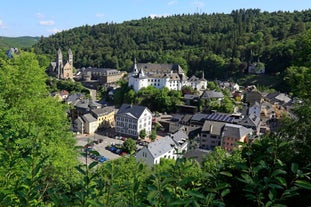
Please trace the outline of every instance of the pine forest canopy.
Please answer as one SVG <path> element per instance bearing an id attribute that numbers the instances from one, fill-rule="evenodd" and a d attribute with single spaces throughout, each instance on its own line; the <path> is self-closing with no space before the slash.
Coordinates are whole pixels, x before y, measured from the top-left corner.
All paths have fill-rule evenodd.
<path id="1" fill-rule="evenodd" d="M 208 78 L 225 78 L 240 73 L 245 70 L 247 63 L 259 61 L 265 63 L 267 73 L 283 72 L 291 63 L 295 41 L 300 34 L 311 28 L 311 10 L 288 12 L 262 12 L 258 9 L 242 9 L 233 11 L 229 14 L 220 13 L 206 14 L 186 14 L 157 18 L 143 18 L 139 20 L 126 21 L 120 24 L 112 23 L 105 23 L 92 26 L 86 25 L 58 33 L 47 38 L 43 38 L 34 46 L 36 54 L 49 54 L 53 59 L 59 47 L 64 50 L 71 48 L 74 55 L 76 68 L 92 66 L 97 67 L 116 68 L 122 70 L 129 70 L 132 66 L 134 58 L 143 63 L 175 63 L 180 65 L 190 74 L 200 75 L 203 68 Z"/>

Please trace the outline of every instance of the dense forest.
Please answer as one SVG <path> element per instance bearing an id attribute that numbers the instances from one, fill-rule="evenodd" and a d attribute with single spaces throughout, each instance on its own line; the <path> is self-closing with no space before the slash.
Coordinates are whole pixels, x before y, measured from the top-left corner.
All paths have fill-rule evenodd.
<path id="1" fill-rule="evenodd" d="M 69 48 L 73 51 L 75 60 L 74 64 L 76 68 L 92 66 L 97 67 L 116 68 L 122 70 L 130 70 L 135 57 L 138 62 L 163 63 L 173 63 L 180 64 L 190 74 L 200 75 L 204 69 L 206 78 L 211 79 L 217 78 L 219 79 L 238 76 L 245 71 L 247 64 L 254 62 L 264 62 L 267 74 L 283 73 L 295 56 L 296 42 L 298 35 L 311 28 L 311 10 L 288 12 L 281 11 L 273 12 L 262 12 L 258 9 L 242 9 L 233 11 L 229 14 L 218 13 L 212 14 L 187 14 L 158 18 L 143 18 L 139 20 L 126 21 L 120 24 L 112 23 L 105 23 L 92 26 L 86 25 L 65 31 L 40 40 L 34 47 L 37 54 L 49 54 L 51 58 L 55 58 L 58 48 L 65 50 Z"/>
<path id="2" fill-rule="evenodd" d="M 0 159 L 0 206 L 105 206 L 110 207 L 123 206 L 151 206 L 155 207 L 170 206 L 236 206 L 243 207 L 280 206 L 311 206 L 311 100 L 311 62 L 311 34 L 310 25 L 311 11 L 262 13 L 258 10 L 238 10 L 228 14 L 210 14 L 180 15 L 164 18 L 152 19 L 148 18 L 117 24 L 102 24 L 94 26 L 84 26 L 41 39 L 34 49 L 35 53 L 22 51 L 11 59 L 7 58 L 4 51 L 0 52 Z M 48 78 L 44 71 L 48 62 L 47 54 L 54 58 L 58 47 L 65 49 L 70 47 L 75 54 L 76 67 L 88 65 L 129 69 L 135 56 L 140 62 L 172 62 L 181 64 L 190 74 L 199 73 L 202 68 L 213 78 L 223 77 L 227 74 L 215 69 L 222 69 L 226 72 L 239 73 L 235 69 L 244 70 L 243 65 L 255 61 L 264 62 L 269 73 L 282 73 L 287 89 L 300 100 L 293 110 L 293 117 L 282 117 L 280 130 L 247 144 L 239 143 L 243 147 L 235 149 L 231 155 L 219 148 L 213 151 L 200 164 L 194 159 L 162 160 L 160 164 L 152 168 L 136 161 L 133 156 L 113 160 L 100 164 L 92 161 L 81 148 L 75 146 L 76 142 L 70 130 L 70 124 L 66 114 L 68 107 L 49 96 Z M 84 156 L 87 162 L 82 165 L 78 159 L 79 154 Z M 155 98 L 168 95 L 169 91 L 164 91 Z M 238 68 L 230 68 L 230 63 Z"/>

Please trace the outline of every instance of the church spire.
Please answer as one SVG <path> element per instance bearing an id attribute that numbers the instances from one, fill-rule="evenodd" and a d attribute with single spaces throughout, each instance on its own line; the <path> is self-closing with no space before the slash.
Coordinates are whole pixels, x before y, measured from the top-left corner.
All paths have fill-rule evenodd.
<path id="1" fill-rule="evenodd" d="M 134 58 L 134 62 L 133 71 L 132 70 L 133 74 L 137 74 L 139 72 L 137 67 L 136 58 Z"/>
<path id="2" fill-rule="evenodd" d="M 201 80 L 205 80 L 204 73 L 204 68 L 202 71 L 202 76 Z"/>

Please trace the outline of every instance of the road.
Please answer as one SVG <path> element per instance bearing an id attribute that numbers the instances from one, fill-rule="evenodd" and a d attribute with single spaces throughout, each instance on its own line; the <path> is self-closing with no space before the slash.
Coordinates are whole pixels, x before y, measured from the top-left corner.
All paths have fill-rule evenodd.
<path id="1" fill-rule="evenodd" d="M 76 138 L 77 142 L 77 146 L 84 146 L 88 143 L 95 140 L 102 139 L 103 139 L 103 142 L 98 144 L 95 144 L 93 148 L 95 150 L 101 155 L 104 156 L 110 160 L 116 159 L 120 157 L 120 155 L 118 155 L 107 150 L 107 149 L 104 148 L 113 144 L 123 144 L 123 141 L 121 140 L 110 138 L 109 137 L 97 134 L 93 135 L 77 135 Z M 79 157 L 80 160 L 84 163 L 85 163 L 85 157 Z"/>

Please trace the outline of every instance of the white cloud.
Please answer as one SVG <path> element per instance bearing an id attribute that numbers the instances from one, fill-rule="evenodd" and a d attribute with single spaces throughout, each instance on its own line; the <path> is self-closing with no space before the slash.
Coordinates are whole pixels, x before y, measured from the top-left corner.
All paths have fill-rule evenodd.
<path id="1" fill-rule="evenodd" d="M 151 14 L 148 16 L 152 18 L 152 19 L 157 18 L 170 16 L 167 14 Z"/>
<path id="2" fill-rule="evenodd" d="M 105 14 L 101 13 L 96 13 L 96 17 L 101 18 L 101 17 L 105 17 Z"/>
<path id="3" fill-rule="evenodd" d="M 41 25 L 48 26 L 53 25 L 56 23 L 52 20 L 43 20 L 38 23 Z"/>
<path id="4" fill-rule="evenodd" d="M 0 29 L 5 29 L 6 27 L 3 21 L 0 19 Z"/>
<path id="5" fill-rule="evenodd" d="M 168 2 L 168 5 L 172 5 L 177 3 L 177 1 L 175 0 Z"/>

